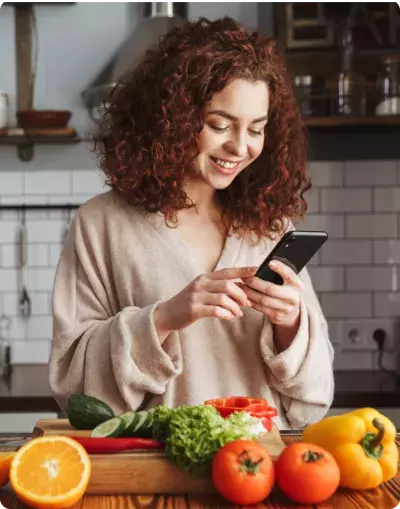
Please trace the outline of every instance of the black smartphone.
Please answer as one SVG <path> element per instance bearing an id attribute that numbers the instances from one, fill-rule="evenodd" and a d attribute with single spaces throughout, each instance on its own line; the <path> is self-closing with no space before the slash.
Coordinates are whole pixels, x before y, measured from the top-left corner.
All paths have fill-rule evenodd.
<path id="1" fill-rule="evenodd" d="M 286 233 L 281 239 L 264 261 L 260 266 L 255 276 L 265 281 L 271 282 L 282 286 L 283 282 L 283 278 L 269 267 L 269 264 L 274 258 L 288 265 L 297 275 L 318 251 L 328 238 L 328 234 L 324 231 L 308 231 L 294 230 Z"/>

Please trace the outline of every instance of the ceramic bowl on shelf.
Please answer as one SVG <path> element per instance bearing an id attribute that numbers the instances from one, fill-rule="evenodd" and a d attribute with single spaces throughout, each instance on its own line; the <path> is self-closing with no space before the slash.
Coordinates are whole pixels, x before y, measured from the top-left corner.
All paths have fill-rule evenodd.
<path id="1" fill-rule="evenodd" d="M 17 112 L 18 126 L 24 128 L 61 128 L 66 127 L 72 115 L 72 112 L 65 110 L 33 110 L 25 110 Z"/>

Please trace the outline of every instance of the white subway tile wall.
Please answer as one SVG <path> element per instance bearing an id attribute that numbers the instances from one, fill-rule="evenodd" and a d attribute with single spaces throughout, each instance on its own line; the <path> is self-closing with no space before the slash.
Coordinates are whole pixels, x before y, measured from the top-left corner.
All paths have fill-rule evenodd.
<path id="1" fill-rule="evenodd" d="M 42 210 L 26 212 L 26 222 L 28 234 L 28 289 L 32 304 L 31 316 L 27 321 L 20 316 L 19 305 L 21 279 L 20 270 L 19 232 L 21 221 L 21 213 L 16 210 L 0 211 L 0 318 L 3 314 L 12 318 L 9 334 L 12 344 L 12 362 L 16 364 L 23 363 L 44 363 L 48 362 L 50 342 L 52 335 L 51 297 L 55 273 L 62 247 L 64 232 L 73 214 L 62 210 Z M 96 194 L 106 191 L 103 176 L 98 168 L 94 157 L 83 144 L 72 147 L 35 146 L 35 156 L 30 164 L 18 161 L 14 147 L 3 147 L 0 163 L 0 201 L 1 205 L 26 204 L 48 204 L 83 203 Z M 4 330 L 0 330 L 0 336 L 8 332 Z"/>
<path id="2" fill-rule="evenodd" d="M 304 221 L 295 224 L 299 229 L 326 230 L 330 238 L 309 265 L 309 271 L 329 326 L 331 340 L 335 348 L 335 369 L 378 369 L 375 343 L 372 338 L 374 330 L 381 327 L 387 332 L 388 340 L 384 363 L 388 368 L 396 366 L 398 346 L 400 311 L 400 161 L 347 161 L 342 162 L 320 161 L 309 164 L 313 186 L 307 197 L 309 207 Z M 25 321 L 19 314 L 20 283 L 19 260 L 19 239 L 20 213 L 13 211 L 0 211 L 0 313 L 11 317 L 12 362 L 17 363 L 47 363 L 52 332 L 51 299 L 54 277 L 62 246 L 62 240 L 66 225 L 70 219 L 64 210 L 48 211 L 29 211 L 26 216 L 28 229 L 28 287 L 32 301 L 32 317 Z M 83 203 L 93 196 L 107 190 L 94 157 L 82 144 L 76 147 L 35 147 L 35 159 L 29 164 L 18 161 L 13 148 L 3 147 L 0 165 L 0 198 L 2 204 L 14 204 Z M 355 329 L 360 332 L 354 336 L 349 333 Z"/>
<path id="3" fill-rule="evenodd" d="M 321 229 L 328 232 L 330 238 L 308 268 L 329 326 L 330 337 L 335 349 L 335 369 L 379 369 L 377 363 L 377 346 L 373 338 L 374 331 L 381 328 L 386 332 L 385 352 L 383 363 L 387 369 L 399 368 L 400 310 L 400 161 L 346 161 L 340 162 L 320 161 L 309 164 L 313 187 L 309 193 L 311 200 L 305 219 L 295 225 L 300 229 Z M 349 334 L 356 329 L 357 335 Z"/>

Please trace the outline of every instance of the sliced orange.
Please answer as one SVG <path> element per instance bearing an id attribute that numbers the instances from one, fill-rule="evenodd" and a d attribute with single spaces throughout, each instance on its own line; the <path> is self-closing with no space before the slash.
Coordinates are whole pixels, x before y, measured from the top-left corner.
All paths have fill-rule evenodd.
<path id="1" fill-rule="evenodd" d="M 40 509 L 63 509 L 71 507 L 81 499 L 85 493 L 90 478 L 91 468 L 90 458 L 85 450 L 77 441 L 65 436 L 52 435 L 34 438 L 22 446 L 16 453 L 11 463 L 10 474 L 10 483 L 15 493 L 22 501 L 31 506 Z"/>
<path id="2" fill-rule="evenodd" d="M 11 462 L 13 458 L 16 453 L 14 452 L 0 452 L 0 487 L 5 485 L 8 483 L 9 479 L 9 473 Z"/>

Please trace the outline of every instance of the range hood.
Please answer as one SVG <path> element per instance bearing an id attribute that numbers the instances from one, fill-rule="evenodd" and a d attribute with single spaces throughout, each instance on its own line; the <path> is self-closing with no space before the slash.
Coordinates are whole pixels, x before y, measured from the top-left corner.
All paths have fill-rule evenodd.
<path id="1" fill-rule="evenodd" d="M 143 18 L 138 24 L 130 36 L 126 39 L 107 63 L 81 94 L 85 105 L 93 118 L 94 110 L 100 107 L 109 92 L 117 82 L 131 72 L 143 57 L 146 51 L 157 44 L 160 37 L 172 28 L 181 24 L 185 21 L 187 14 L 187 4 L 182 2 L 177 3 L 171 2 L 145 2 L 143 5 Z"/>

